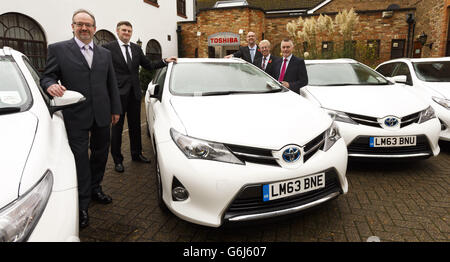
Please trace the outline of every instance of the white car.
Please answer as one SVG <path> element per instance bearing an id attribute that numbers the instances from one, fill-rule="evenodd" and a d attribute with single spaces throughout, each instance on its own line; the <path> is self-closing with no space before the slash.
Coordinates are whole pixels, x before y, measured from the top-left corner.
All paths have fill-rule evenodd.
<path id="1" fill-rule="evenodd" d="M 69 91 L 61 98 L 50 100 L 39 87 L 39 74 L 31 65 L 30 61 L 22 54 L 5 46 L 0 52 L 0 127 L 0 158 L 2 163 L 0 167 L 0 242 L 39 241 L 79 241 L 78 206 L 78 197 L 76 171 L 73 154 L 69 146 L 63 119 L 61 112 L 55 112 L 85 99 L 81 94 Z"/>
<path id="2" fill-rule="evenodd" d="M 424 100 L 410 92 L 404 86 L 394 84 L 372 69 L 354 60 L 348 59 L 336 59 L 334 60 L 313 60 L 305 61 L 309 80 L 309 85 L 302 89 L 301 94 L 327 111 L 337 123 L 341 134 L 347 144 L 349 157 L 356 158 L 383 158 L 388 159 L 411 158 L 425 158 L 438 155 L 440 150 L 438 143 L 440 128 L 439 121 L 436 117 L 433 108 Z"/>
<path id="3" fill-rule="evenodd" d="M 441 123 L 440 140 L 450 141 L 450 57 L 442 57 L 440 58 L 421 58 L 411 59 L 407 58 L 391 60 L 381 64 L 375 70 L 387 77 L 391 77 L 397 82 L 405 84 L 408 90 L 415 93 L 428 101 L 434 109 L 437 116 Z"/>
<path id="4" fill-rule="evenodd" d="M 180 218 L 205 226 L 218 227 L 225 222 L 235 222 L 266 218 L 293 213 L 322 203 L 347 192 L 348 185 L 346 177 L 347 155 L 345 144 L 331 118 L 324 112 L 300 96 L 286 89 L 260 69 L 240 59 L 191 59 L 185 58 L 160 70 L 149 85 L 145 99 L 147 120 L 156 160 L 158 191 L 158 200 L 161 207 L 166 207 Z"/>

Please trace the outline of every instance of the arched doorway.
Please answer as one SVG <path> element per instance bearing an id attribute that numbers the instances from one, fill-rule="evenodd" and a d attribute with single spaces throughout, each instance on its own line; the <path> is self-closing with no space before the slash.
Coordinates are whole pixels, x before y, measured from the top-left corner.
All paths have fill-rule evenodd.
<path id="1" fill-rule="evenodd" d="M 106 30 L 102 29 L 102 30 L 97 31 L 94 36 L 94 40 L 93 40 L 96 45 L 102 45 L 112 41 L 116 40 L 116 37 L 110 32 Z"/>
<path id="2" fill-rule="evenodd" d="M 153 39 L 149 41 L 146 46 L 146 56 L 151 60 L 158 60 L 162 59 L 161 44 L 160 46 L 159 42 Z"/>
<path id="3" fill-rule="evenodd" d="M 47 47 L 45 35 L 39 24 L 31 18 L 25 15 L 18 13 L 6 13 L 1 15 L 0 16 L 0 48 L 7 46 L 19 51 L 26 55 L 38 70 L 43 71 L 45 67 Z"/>

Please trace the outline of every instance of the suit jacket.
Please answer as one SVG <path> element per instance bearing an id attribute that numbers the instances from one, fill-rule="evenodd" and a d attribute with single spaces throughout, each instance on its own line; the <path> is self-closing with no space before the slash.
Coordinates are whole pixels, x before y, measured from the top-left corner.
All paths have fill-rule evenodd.
<path id="1" fill-rule="evenodd" d="M 142 95 L 142 91 L 140 86 L 139 75 L 139 66 L 141 66 L 148 70 L 152 70 L 166 66 L 166 65 L 162 60 L 158 61 L 151 61 L 147 59 L 139 45 L 130 42 L 131 58 L 132 63 L 130 68 L 128 67 L 120 47 L 119 43 L 116 39 L 102 46 L 110 51 L 111 51 L 113 62 L 118 84 L 118 87 L 121 95 L 124 95 L 133 92 L 137 100 L 141 100 Z"/>
<path id="2" fill-rule="evenodd" d="M 273 76 L 274 66 L 278 61 L 281 58 L 276 56 L 275 56 L 272 54 L 271 53 L 269 61 L 266 61 L 266 68 L 263 70 L 267 73 L 272 76 Z M 255 60 L 255 65 L 262 69 L 262 62 L 263 56 L 260 57 L 256 59 Z"/>
<path id="3" fill-rule="evenodd" d="M 300 94 L 300 88 L 308 84 L 308 78 L 305 63 L 303 59 L 296 57 L 293 54 L 286 69 L 285 74 L 283 81 L 288 82 L 290 86 L 290 90 Z M 281 70 L 284 58 L 282 56 L 274 65 L 272 75 L 274 78 L 278 80 L 280 75 Z"/>
<path id="4" fill-rule="evenodd" d="M 262 57 L 262 53 L 259 51 L 259 47 L 257 45 L 254 59 L 254 62 L 252 63 L 251 59 L 250 50 L 248 46 L 240 46 L 238 51 L 233 54 L 233 57 L 241 58 L 246 61 L 250 63 L 255 64 L 256 59 Z"/>
<path id="5" fill-rule="evenodd" d="M 86 129 L 90 127 L 95 119 L 98 126 L 102 127 L 110 125 L 112 114 L 121 114 L 121 106 L 119 92 L 112 62 L 111 53 L 107 50 L 94 44 L 92 65 L 90 69 L 75 39 L 55 43 L 48 46 L 47 64 L 40 80 L 41 85 L 45 91 L 53 84 L 57 84 L 59 82 L 69 90 L 77 91 L 86 97 L 86 101 L 73 107 L 63 110 L 64 120 L 67 128 Z"/>

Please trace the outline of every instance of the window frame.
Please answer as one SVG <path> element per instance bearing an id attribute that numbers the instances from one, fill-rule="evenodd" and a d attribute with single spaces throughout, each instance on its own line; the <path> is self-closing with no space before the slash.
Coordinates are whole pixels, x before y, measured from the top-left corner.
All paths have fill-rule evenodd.
<path id="1" fill-rule="evenodd" d="M 177 0 L 177 15 L 184 18 L 187 18 L 186 11 L 186 1 L 184 0 Z"/>
<path id="2" fill-rule="evenodd" d="M 144 0 L 144 3 L 146 3 L 155 7 L 159 8 L 158 0 Z"/>

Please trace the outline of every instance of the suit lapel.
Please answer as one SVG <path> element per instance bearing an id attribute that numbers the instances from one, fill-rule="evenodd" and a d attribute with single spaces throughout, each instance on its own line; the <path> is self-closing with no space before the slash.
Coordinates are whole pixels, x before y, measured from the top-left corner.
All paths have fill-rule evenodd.
<path id="1" fill-rule="evenodd" d="M 75 39 L 71 39 L 73 40 L 69 42 L 69 48 L 75 57 L 77 57 L 89 70 L 89 66 L 87 62 L 85 57 L 84 56 L 81 52 L 80 48 L 76 42 Z M 95 55 L 95 52 L 94 53 Z"/>
<path id="2" fill-rule="evenodd" d="M 122 49 L 118 41 L 115 41 L 115 46 L 114 44 L 115 51 L 119 56 L 123 67 L 128 68 L 125 58 L 122 52 Z M 131 45 L 130 48 L 131 50 Z"/>
<path id="3" fill-rule="evenodd" d="M 91 71 L 95 66 L 96 68 L 96 66 L 100 59 L 101 53 L 100 55 L 100 51 L 96 44 L 94 44 L 93 61 L 92 59 Z"/>

